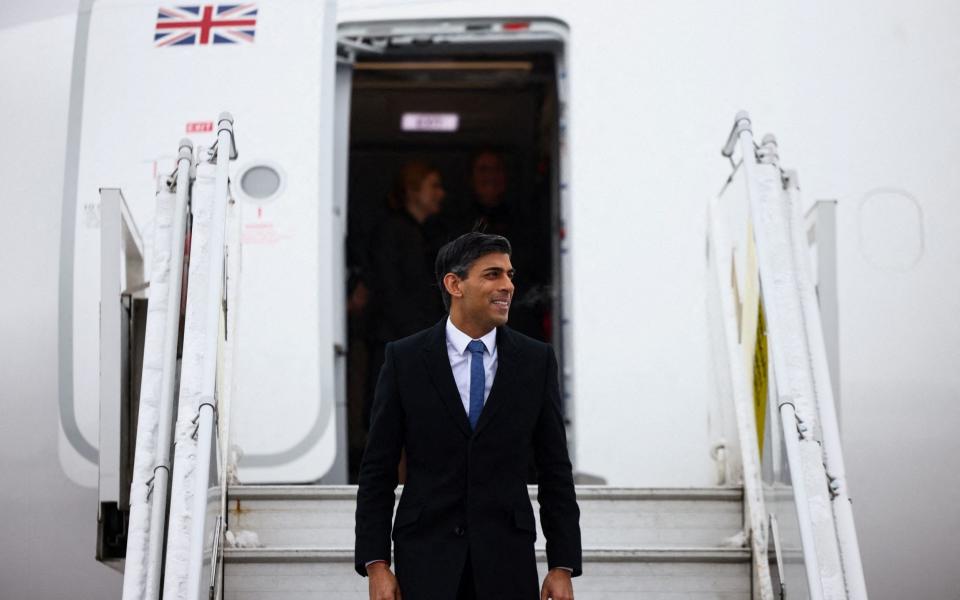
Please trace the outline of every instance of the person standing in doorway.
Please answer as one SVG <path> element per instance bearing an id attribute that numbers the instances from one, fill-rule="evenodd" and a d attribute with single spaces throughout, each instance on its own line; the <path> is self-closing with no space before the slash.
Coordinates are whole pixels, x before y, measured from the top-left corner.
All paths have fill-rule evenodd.
<path id="1" fill-rule="evenodd" d="M 506 237 L 513 239 L 514 230 L 523 224 L 518 222 L 515 208 L 507 199 L 507 174 L 503 156 L 499 153 L 492 150 L 482 150 L 474 156 L 471 164 L 469 181 L 471 192 L 471 202 L 466 208 L 462 228 L 466 231 L 475 230 Z"/>
<path id="2" fill-rule="evenodd" d="M 438 245 L 428 227 L 432 218 L 440 212 L 445 195 L 439 170 L 422 161 L 410 161 L 403 166 L 388 197 L 389 215 L 374 231 L 368 251 L 369 263 L 365 279 L 369 290 L 367 322 L 369 356 L 368 373 L 368 389 L 365 395 L 364 420 L 369 423 L 375 378 L 381 367 L 386 343 L 409 335 L 434 323 L 444 312 L 433 276 L 433 264 Z"/>
<path id="3" fill-rule="evenodd" d="M 473 155 L 469 172 L 470 200 L 459 217 L 457 227 L 461 232 L 476 231 L 503 236 L 511 240 L 517 256 L 515 264 L 519 274 L 518 284 L 522 291 L 512 308 L 511 322 L 513 329 L 542 341 L 550 341 L 546 326 L 552 306 L 549 221 L 544 213 L 538 213 L 539 202 L 533 196 L 525 195 L 510 180 L 505 155 L 488 147 Z"/>
<path id="4" fill-rule="evenodd" d="M 370 433 L 360 471 L 356 516 L 355 570 L 369 579 L 370 600 L 493 600 L 573 600 L 572 577 L 582 574 L 579 511 L 567 449 L 559 392 L 557 363 L 552 347 L 517 333 L 506 326 L 514 290 L 510 243 L 501 236 L 470 232 L 445 245 L 437 254 L 435 274 L 448 315 L 431 327 L 386 346 L 385 361 L 378 380 Z M 531 458 L 537 467 L 541 524 L 547 540 L 548 573 L 539 587 L 535 553 L 536 525 L 526 485 L 527 468 Z M 391 520 L 397 483 L 397 463 L 404 448 L 407 456 L 407 479 L 392 527 L 396 575 L 391 570 Z"/>

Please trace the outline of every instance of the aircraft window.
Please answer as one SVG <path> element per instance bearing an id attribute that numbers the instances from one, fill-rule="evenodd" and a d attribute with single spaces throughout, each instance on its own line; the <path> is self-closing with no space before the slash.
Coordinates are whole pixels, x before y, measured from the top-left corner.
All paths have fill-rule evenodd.
<path id="1" fill-rule="evenodd" d="M 252 198 L 260 200 L 268 198 L 276 194 L 280 188 L 281 182 L 281 178 L 279 172 L 272 167 L 265 165 L 258 165 L 249 168 L 244 172 L 241 178 L 240 186 L 243 192 Z"/>

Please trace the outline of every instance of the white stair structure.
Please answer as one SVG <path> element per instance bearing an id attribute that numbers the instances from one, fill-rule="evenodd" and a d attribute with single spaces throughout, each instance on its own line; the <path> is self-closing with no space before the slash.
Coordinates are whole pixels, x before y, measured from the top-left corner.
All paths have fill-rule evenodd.
<path id="1" fill-rule="evenodd" d="M 742 491 L 737 488 L 652 489 L 578 485 L 577 494 L 581 512 L 584 575 L 574 580 L 577 597 L 589 600 L 640 598 L 654 600 L 683 598 L 725 600 L 751 598 L 750 552 L 746 548 L 725 546 L 723 541 L 741 530 L 743 521 Z M 257 533 L 261 547 L 224 549 L 225 598 L 229 600 L 293 600 L 308 599 L 339 600 L 367 598 L 367 581 L 356 574 L 353 565 L 355 486 L 235 486 L 228 491 L 230 529 L 236 532 L 244 530 Z M 543 534 L 538 525 L 537 551 L 541 578 L 546 574 Z M 535 486 L 530 488 L 531 502 L 537 510 Z"/>
<path id="2" fill-rule="evenodd" d="M 748 115 L 740 113 L 724 150 L 734 169 L 721 194 L 709 204 L 707 258 L 710 287 L 708 302 L 719 396 L 730 412 L 723 442 L 715 448 L 719 481 L 736 482 L 736 487 L 663 489 L 579 485 L 584 575 L 575 582 L 578 599 L 758 599 L 867 600 L 820 318 L 820 302 L 809 262 L 809 229 L 805 229 L 796 175 L 779 167 L 775 138 L 768 136 L 756 146 Z M 126 557 L 124 600 L 159 599 L 178 600 L 366 599 L 368 583 L 353 571 L 355 486 L 276 485 L 227 485 L 237 473 L 230 438 L 231 402 L 236 385 L 237 313 L 241 272 L 239 222 L 229 195 L 229 161 L 236 157 L 232 118 L 226 112 L 219 121 L 217 146 L 193 154 L 188 144 L 181 144 L 177 210 L 186 210 L 188 182 L 192 237 L 176 427 L 173 433 L 172 376 L 181 284 L 172 264 L 179 264 L 184 219 L 173 219 L 173 188 L 162 189 L 156 241 L 167 240 L 152 266 L 154 299 L 148 314 L 144 377 L 134 476 L 130 493 L 132 510 Z M 538 531 L 537 550 L 542 578 L 546 570 L 543 533 Z M 165 449 L 173 440 L 175 451 L 171 465 Z M 164 487 L 170 474 L 169 517 Z M 119 220 L 110 240 L 118 247 Z M 119 288 L 114 277 L 103 289 Z M 530 487 L 531 502 L 536 504 L 536 487 Z"/>

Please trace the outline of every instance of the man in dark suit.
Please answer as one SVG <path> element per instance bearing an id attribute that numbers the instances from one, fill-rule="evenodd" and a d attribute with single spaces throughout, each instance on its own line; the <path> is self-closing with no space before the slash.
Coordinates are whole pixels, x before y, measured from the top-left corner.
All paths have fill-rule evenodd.
<path id="1" fill-rule="evenodd" d="M 433 327 L 388 345 L 376 389 L 370 434 L 360 472 L 356 519 L 355 569 L 370 578 L 370 600 L 536 600 L 539 586 L 534 548 L 536 525 L 525 482 L 531 457 L 537 467 L 541 524 L 547 540 L 548 573 L 540 590 L 540 599 L 572 600 L 572 577 L 582 574 L 579 517 L 560 404 L 557 361 L 551 347 L 505 327 L 514 290 L 510 243 L 502 237 L 473 231 L 443 246 L 436 259 L 437 278 L 449 315 Z M 406 481 L 393 524 L 396 576 L 390 571 L 391 521 L 401 448 L 406 450 L 407 470 Z"/>

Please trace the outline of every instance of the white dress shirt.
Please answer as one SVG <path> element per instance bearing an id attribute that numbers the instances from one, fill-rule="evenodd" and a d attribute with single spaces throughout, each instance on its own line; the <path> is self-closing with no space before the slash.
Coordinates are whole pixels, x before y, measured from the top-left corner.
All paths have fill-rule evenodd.
<path id="1" fill-rule="evenodd" d="M 466 346 L 474 339 L 457 328 L 448 316 L 446 324 L 446 344 L 449 361 L 465 412 L 469 417 L 471 363 L 472 357 Z M 479 339 L 485 346 L 483 357 L 485 386 L 483 399 L 485 404 L 491 390 L 498 363 L 496 340 L 497 331 L 495 328 Z"/>

